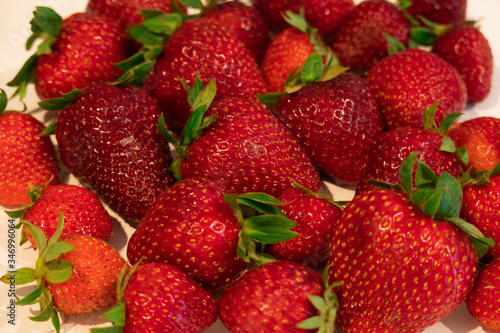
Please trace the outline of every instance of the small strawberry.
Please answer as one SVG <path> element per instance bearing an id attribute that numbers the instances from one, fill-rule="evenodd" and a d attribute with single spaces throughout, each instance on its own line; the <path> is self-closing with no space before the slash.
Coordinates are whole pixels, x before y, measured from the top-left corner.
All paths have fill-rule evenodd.
<path id="1" fill-rule="evenodd" d="M 336 296 L 331 293 L 331 288 L 325 288 L 322 277 L 314 270 L 295 263 L 284 261 L 275 261 L 254 268 L 248 271 L 225 290 L 220 297 L 219 317 L 226 328 L 231 332 L 309 332 L 314 328 L 319 328 L 318 332 L 333 332 L 333 325 L 337 303 Z"/>
<path id="2" fill-rule="evenodd" d="M 435 54 L 418 48 L 410 48 L 395 53 L 385 58 L 373 66 L 368 73 L 366 80 L 369 87 L 374 94 L 385 121 L 386 126 L 390 129 L 400 126 L 423 127 L 423 113 L 425 109 L 431 107 L 434 103 L 439 102 L 435 115 L 438 124 L 449 114 L 463 112 L 467 99 L 467 93 L 465 84 L 459 73 L 451 65 Z"/>
<path id="3" fill-rule="evenodd" d="M 468 296 L 465 303 L 468 311 L 482 326 L 497 332 L 500 331 L 500 319 L 498 315 L 498 309 L 500 306 L 500 299 L 498 295 L 500 292 L 500 258 L 497 258 L 485 266 L 479 273 L 472 290 Z"/>
<path id="4" fill-rule="evenodd" d="M 473 103 L 483 101 L 489 94 L 491 89 L 493 70 L 493 57 L 491 48 L 487 39 L 477 27 L 465 23 L 454 26 L 438 37 L 431 50 L 449 63 L 453 65 L 460 74 L 467 87 L 468 101 Z"/>
<path id="5" fill-rule="evenodd" d="M 466 19 L 467 0 L 411 0 L 409 5 L 406 9 L 409 14 L 415 18 L 419 18 L 421 16 L 433 22 L 441 24 L 456 24 L 461 23 Z M 402 5 L 407 0 L 398 0 L 399 4 Z"/>
<path id="6" fill-rule="evenodd" d="M 90 331 L 97 333 L 116 332 L 118 327 L 123 328 L 123 332 L 129 333 L 138 332 L 167 332 L 200 333 L 212 325 L 217 318 L 218 303 L 211 294 L 204 290 L 191 278 L 181 270 L 174 266 L 163 263 L 154 262 L 135 266 L 125 275 L 126 271 L 122 272 L 117 288 L 118 301 L 114 308 L 107 313 L 103 317 L 110 319 L 113 323 L 112 327 L 94 329 Z"/>
<path id="7" fill-rule="evenodd" d="M 467 151 L 469 159 L 468 167 L 472 167 L 471 172 L 476 172 L 486 170 L 492 170 L 500 161 L 500 118 L 484 116 L 486 117 L 478 117 L 455 124 L 449 128 L 447 134 L 453 141 L 457 147 L 464 147 Z"/>
<path id="8" fill-rule="evenodd" d="M 155 102 L 143 88 L 132 86 L 114 86 L 100 83 L 75 94 L 71 100 L 66 101 L 65 106 L 57 119 L 55 132 L 62 161 L 68 170 L 83 183 L 88 185 L 113 209 L 128 221 L 137 222 L 141 219 L 159 194 L 175 181 L 167 170 L 171 160 L 168 144 L 159 133 L 157 124 L 160 113 Z"/>
<path id="9" fill-rule="evenodd" d="M 292 261 L 316 269 L 319 265 L 327 260 L 331 238 L 338 218 L 342 210 L 341 206 L 333 202 L 332 198 L 308 190 L 299 186 L 294 186 L 282 192 L 276 199 L 286 203 L 280 207 L 287 217 L 298 224 L 291 229 L 299 235 L 291 240 L 269 245 L 268 253 L 278 260 L 283 260 Z"/>
<path id="10" fill-rule="evenodd" d="M 123 72 L 115 64 L 125 60 L 127 56 L 125 31 L 115 21 L 107 17 L 96 14 L 76 13 L 63 20 L 60 16 L 51 9 L 46 7 L 37 7 L 31 24 L 33 33 L 27 42 L 26 49 L 31 49 L 34 41 L 39 38 L 45 39 L 38 47 L 36 53 L 29 58 L 19 73 L 8 85 L 18 87 L 17 93 L 24 99 L 26 85 L 34 80 L 38 95 L 42 100 L 56 98 L 75 89 L 82 89 L 93 84 L 111 82 L 118 78 Z"/>
<path id="11" fill-rule="evenodd" d="M 56 159 L 54 147 L 49 137 L 40 135 L 45 129 L 44 125 L 30 114 L 5 110 L 7 103 L 6 93 L 1 89 L 0 94 L 0 153 L 4 161 L 0 166 L 0 204 L 10 206 L 27 205 L 32 201 L 27 193 L 32 185 L 48 183 L 57 184 L 60 171 Z"/>
<path id="12" fill-rule="evenodd" d="M 58 333 L 60 328 L 58 312 L 73 315 L 83 314 L 95 312 L 111 306 L 116 302 L 116 285 L 119 274 L 126 263 L 117 251 L 103 240 L 86 235 L 74 235 L 66 238 L 60 239 L 64 224 L 64 219 L 61 213 L 58 228 L 48 241 L 42 230 L 27 221 L 20 221 L 21 225 L 25 226 L 34 237 L 39 253 L 36 268 L 22 268 L 6 274 L 1 278 L 2 282 L 18 285 L 22 285 L 36 281 L 38 286 L 32 293 L 16 302 L 17 305 L 31 305 L 36 303 L 40 304 L 40 314 L 29 318 L 35 321 L 44 321 L 51 320 Z"/>
<path id="13" fill-rule="evenodd" d="M 407 47 L 410 35 L 410 25 L 407 21 L 403 13 L 393 4 L 389 2 L 380 0 L 370 0 L 359 3 L 348 15 L 344 17 L 339 27 L 334 34 L 332 48 L 342 65 L 350 68 L 362 73 L 367 71 L 376 63 L 388 55 L 388 43 L 383 35 L 388 35 L 394 38 Z"/>
<path id="14" fill-rule="evenodd" d="M 41 229 L 48 239 L 52 236 L 58 227 L 60 211 L 65 217 L 65 226 L 61 235 L 65 237 L 76 234 L 86 234 L 93 237 L 108 240 L 111 235 L 113 227 L 113 223 L 109 214 L 104 207 L 102 203 L 95 194 L 83 187 L 69 184 L 59 184 L 61 185 L 37 186 L 29 194 L 33 201 L 29 206 L 22 210 L 8 212 L 8 216 L 19 218 L 29 222 Z M 36 244 L 33 238 L 25 227 L 24 231 L 28 239 L 35 248 Z"/>

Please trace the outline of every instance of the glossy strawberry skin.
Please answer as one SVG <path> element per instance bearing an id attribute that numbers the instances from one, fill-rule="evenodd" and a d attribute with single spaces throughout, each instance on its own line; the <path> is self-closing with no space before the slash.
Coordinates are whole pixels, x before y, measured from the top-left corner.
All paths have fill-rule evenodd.
<path id="1" fill-rule="evenodd" d="M 410 26 L 402 12 L 393 4 L 385 1 L 377 0 L 372 0 L 359 3 L 342 21 L 339 27 L 335 32 L 333 39 L 332 49 L 342 65 L 350 68 L 362 73 L 368 70 L 376 63 L 388 55 L 388 46 L 383 34 L 387 34 L 395 38 L 404 45 L 408 45 L 409 38 Z"/>
<path id="2" fill-rule="evenodd" d="M 473 172 L 484 170 L 492 170 L 500 161 L 500 119 L 493 117 L 479 117 L 452 125 L 446 133 L 453 141 L 457 147 L 466 147 L 469 157 L 469 163 L 468 167 L 472 167 Z"/>
<path id="3" fill-rule="evenodd" d="M 411 203 L 406 195 L 401 192 L 380 189 L 367 192 L 356 196 L 344 209 L 332 240 L 329 263 L 329 283 L 344 281 L 336 291 L 340 305 L 337 315 L 337 321 L 344 333 L 363 331 L 371 329 L 378 332 L 391 331 L 421 332 L 425 328 L 439 321 L 457 308 L 465 299 L 472 287 L 477 271 L 477 255 L 472 245 L 465 234 L 447 222 L 432 219 L 421 214 Z"/>
<path id="4" fill-rule="evenodd" d="M 86 235 L 74 235 L 60 239 L 76 247 L 59 258 L 62 260 L 66 260 L 72 263 L 73 267 L 73 273 L 68 281 L 61 283 L 54 283 L 46 282 L 47 287 L 51 293 L 54 306 L 59 312 L 67 314 L 74 315 L 96 312 L 111 306 L 116 302 L 116 285 L 119 274 L 126 263 L 119 253 L 110 245 L 103 240 Z"/>
<path id="5" fill-rule="evenodd" d="M 466 300 L 466 304 L 468 311 L 473 317 L 477 319 L 482 326 L 497 332 L 500 331 L 500 320 L 498 317 L 498 309 L 500 306 L 500 299 L 498 295 L 500 291 L 500 258 L 497 258 L 485 266 L 479 273 L 475 283 L 473 289 Z"/>
<path id="6" fill-rule="evenodd" d="M 325 262 L 328 258 L 330 243 L 336 223 L 340 215 L 342 209 L 324 199 L 307 193 L 300 189 L 290 188 L 281 193 L 277 199 L 287 204 L 280 206 L 280 208 L 287 217 L 298 224 L 291 230 L 297 233 L 297 237 L 289 241 L 269 245 L 269 252 L 275 259 L 291 261 L 316 269 L 321 263 Z"/>
<path id="7" fill-rule="evenodd" d="M 448 63 L 438 56 L 430 52 L 415 48 L 410 48 L 387 57 L 376 64 L 368 73 L 366 81 L 375 96 L 380 109 L 384 117 L 385 123 L 388 129 L 402 126 L 423 127 L 423 111 L 439 101 L 435 115 L 438 125 L 448 114 L 463 112 L 467 99 L 467 93 L 465 84 L 457 71 Z"/>
<path id="8" fill-rule="evenodd" d="M 356 189 L 357 194 L 365 192 L 376 187 L 367 182 L 372 179 L 384 181 L 395 184 L 400 183 L 398 174 L 403 160 L 409 156 L 412 152 L 417 151 L 421 152 L 416 156 L 427 165 L 439 176 L 445 171 L 456 177 L 461 176 L 461 165 L 456 155 L 451 153 L 445 152 L 440 150 L 444 138 L 436 132 L 425 129 L 409 127 L 398 127 L 383 134 L 378 140 L 373 151 L 373 157 L 371 163 L 361 181 Z"/>
<path id="9" fill-rule="evenodd" d="M 298 92 L 285 96 L 273 110 L 276 115 L 300 143 L 317 168 L 332 178 L 348 184 L 357 184 L 363 175 L 370 161 L 374 143 L 384 131 L 383 121 L 374 97 L 362 78 L 352 73 L 345 73 L 330 81 L 305 86 Z"/>
<path id="10" fill-rule="evenodd" d="M 246 264 L 239 258 L 237 253 L 238 235 L 240 231 L 239 223 L 230 206 L 224 201 L 222 188 L 215 182 L 199 178 L 184 180 L 175 184 L 160 195 L 131 237 L 127 249 L 127 256 L 132 265 L 143 257 L 143 263 L 152 262 L 165 262 L 180 268 L 199 283 L 207 290 L 214 290 L 228 283 L 239 273 L 246 268 Z"/>
<path id="11" fill-rule="evenodd" d="M 309 38 L 308 34 L 300 31 L 294 28 L 290 27 L 279 33 L 275 37 L 271 42 L 265 53 L 261 66 L 263 77 L 270 92 L 283 92 L 285 83 L 290 75 L 295 69 L 300 68 L 311 54 L 315 52 L 314 47 Z"/>
<path id="12" fill-rule="evenodd" d="M 245 46 L 252 53 L 258 64 L 260 64 L 270 42 L 270 36 L 264 21 L 259 12 L 253 7 L 237 1 L 231 2 L 224 2 L 216 5 L 203 16 L 206 18 L 220 22 L 227 27 L 229 31 L 233 33 Z"/>
<path id="13" fill-rule="evenodd" d="M 183 271 L 174 266 L 163 263 L 145 263 L 137 267 L 127 285 L 125 289 L 123 298 L 126 309 L 126 320 L 123 332 L 129 333 L 141 332 L 166 332 L 199 333 L 211 326 L 217 318 L 218 303 L 213 296 L 203 289 Z"/>
<path id="14" fill-rule="evenodd" d="M 31 203 L 31 200 L 27 193 L 30 190 L 29 185 L 41 185 L 49 183 L 54 184 L 59 183 L 60 168 L 56 159 L 54 147 L 49 136 L 40 136 L 40 133 L 45 130 L 45 126 L 38 120 L 28 113 L 12 112 L 7 111 L 0 114 L 0 152 L 4 162 L 0 166 L 0 204 L 8 206 L 18 206 L 22 204 L 27 205 Z"/>
<path id="15" fill-rule="evenodd" d="M 167 142 L 158 132 L 157 124 L 160 113 L 155 102 L 143 88 L 129 86 L 117 87 L 102 84 L 90 87 L 82 92 L 78 98 L 61 112 L 56 124 L 56 137 L 59 147 L 62 162 L 73 175 L 83 183 L 88 185 L 107 203 L 124 218 L 131 222 L 139 222 L 158 195 L 174 182 L 173 178 L 167 170 L 171 161 L 170 153 Z"/>
<path id="16" fill-rule="evenodd" d="M 487 237 L 492 238 L 495 242 L 495 246 L 490 248 L 489 254 L 494 257 L 500 257 L 500 216 L 498 213 L 500 210 L 500 174 L 491 177 L 487 184 L 480 185 L 468 184 L 464 189 L 461 217 L 467 221 L 473 224 Z"/>
<path id="17" fill-rule="evenodd" d="M 216 99 L 228 96 L 239 96 L 257 99 L 256 93 L 266 93 L 267 89 L 260 70 L 253 56 L 223 24 L 204 18 L 189 20 L 170 38 L 158 59 L 152 72 L 145 80 L 144 86 L 157 101 L 165 117 L 167 126 L 174 131 L 181 132 L 191 113 L 186 91 L 180 80 L 182 80 L 190 87 L 194 84 L 197 73 L 205 86 L 212 76 L 217 82 L 217 90 Z"/>
<path id="18" fill-rule="evenodd" d="M 465 20 L 467 7 L 467 0 L 411 0 L 412 5 L 407 10 L 409 14 L 416 18 L 422 16 L 433 22 L 441 24 L 458 24 Z M 403 0 L 399 0 L 400 4 Z"/>
<path id="19" fill-rule="evenodd" d="M 100 238 L 107 241 L 111 235 L 113 228 L 113 223 L 110 216 L 96 195 L 83 187 L 69 184 L 62 184 L 48 186 L 42 193 L 42 197 L 33 204 L 26 212 L 23 219 L 30 222 L 40 228 L 49 239 L 54 233 L 59 223 L 60 211 L 64 216 L 65 222 L 62 234 L 63 237 L 75 234 L 86 234 L 96 238 Z M 33 246 L 37 246 L 28 231 L 26 234 Z"/>
<path id="20" fill-rule="evenodd" d="M 224 186 L 229 193 L 263 192 L 275 196 L 292 185 L 294 180 L 301 185 L 314 191 L 318 191 L 320 187 L 319 175 L 308 157 L 295 139 L 272 114 L 268 109 L 250 99 L 230 97 L 218 101 L 212 105 L 207 114 L 216 114 L 216 121 L 187 149 L 188 157 L 182 161 L 181 170 L 181 178 L 204 177 L 215 180 Z"/>
<path id="21" fill-rule="evenodd" d="M 309 331 L 295 327 L 298 323 L 310 317 L 318 315 L 318 311 L 314 308 L 307 295 L 323 296 L 323 284 L 321 276 L 311 269 L 298 264 L 284 261 L 276 261 L 252 269 L 248 271 L 225 290 L 221 296 L 219 314 L 221 321 L 230 332 L 306 332 Z"/>
<path id="22" fill-rule="evenodd" d="M 491 48 L 488 41 L 479 29 L 469 24 L 464 23 L 455 26 L 438 38 L 433 46 L 432 51 L 454 66 L 460 74 L 467 87 L 468 102 L 475 103 L 484 100 L 489 94 L 491 89 L 493 70 L 493 57 Z"/>
<path id="23" fill-rule="evenodd" d="M 39 55 L 37 63 L 35 78 L 36 90 L 41 99 L 47 99 L 60 97 L 62 93 L 68 93 L 75 89 L 82 89 L 94 84 L 111 82 L 117 79 L 123 72 L 114 65 L 126 59 L 127 55 L 125 31 L 113 20 L 97 14 L 76 13 L 64 19 L 60 33 L 51 49 L 51 53 Z"/>

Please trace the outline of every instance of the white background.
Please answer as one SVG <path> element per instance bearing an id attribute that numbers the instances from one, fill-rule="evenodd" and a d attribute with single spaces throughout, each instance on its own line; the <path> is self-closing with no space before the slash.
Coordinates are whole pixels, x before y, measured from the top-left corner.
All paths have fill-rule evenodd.
<path id="1" fill-rule="evenodd" d="M 0 4 L 0 87 L 12 95 L 13 89 L 6 86 L 7 82 L 11 80 L 32 52 L 27 52 L 24 48 L 24 44 L 30 33 L 29 21 L 36 6 L 49 6 L 65 17 L 75 12 L 84 10 L 86 6 L 86 0 L 26 0 L 10 1 L 2 0 Z M 500 105 L 499 101 L 500 91 L 500 36 L 498 32 L 500 27 L 500 0 L 469 0 L 467 19 L 480 20 L 481 29 L 490 42 L 495 60 L 495 66 L 492 91 L 489 97 L 484 101 L 475 105 L 468 105 L 464 115 L 460 120 L 481 116 L 491 116 L 500 117 Z M 34 323 L 26 317 L 33 315 L 28 307 L 17 307 L 17 319 L 15 327 L 7 323 L 8 287 L 0 282 L 0 331 L 5 333 L 16 332 L 53 332 L 52 326 L 47 323 Z M 480 327 L 476 321 L 468 313 L 464 305 L 441 322 L 427 329 L 424 333 L 441 333 L 492 332 Z M 108 326 L 107 322 L 99 317 L 102 313 L 73 317 L 62 316 L 62 332 L 69 333 L 89 332 L 89 327 L 96 326 Z M 127 240 L 133 231 L 130 226 L 116 218 L 114 231 L 109 241 L 125 257 Z M 7 223 L 8 217 L 3 213 L 4 207 L 0 206 L 0 276 L 7 272 Z M 25 244 L 17 249 L 17 268 L 26 266 L 33 267 L 37 252 Z M 44 120 L 45 113 L 36 106 L 38 101 L 34 88 L 30 87 L 25 101 L 29 112 L 39 119 Z M 347 200 L 351 198 L 353 193 L 352 189 L 346 189 L 326 182 L 323 190 L 331 192 L 336 200 Z M 209 333 L 223 333 L 228 331 L 218 322 L 205 332 Z M 9 109 L 21 109 L 22 105 L 15 100 L 9 104 Z M 29 291 L 30 287 L 19 288 L 20 293 L 25 294 Z M 71 177 L 68 182 L 77 184 L 76 180 Z"/>

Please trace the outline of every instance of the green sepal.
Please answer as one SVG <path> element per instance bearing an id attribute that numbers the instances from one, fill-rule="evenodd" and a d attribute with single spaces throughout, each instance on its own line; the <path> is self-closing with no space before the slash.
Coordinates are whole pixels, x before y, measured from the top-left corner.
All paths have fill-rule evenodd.
<path id="1" fill-rule="evenodd" d="M 134 39 L 142 44 L 147 45 L 156 45 L 164 43 L 165 37 L 157 34 L 149 30 L 142 25 L 134 25 L 127 28 L 127 33 Z"/>
<path id="2" fill-rule="evenodd" d="M 257 192 L 251 192 L 249 193 L 243 193 L 236 196 L 236 200 L 237 204 L 242 205 L 250 206 L 257 211 L 263 214 L 269 215 L 286 216 L 277 206 L 284 205 L 285 203 L 265 193 Z"/>
<path id="3" fill-rule="evenodd" d="M 40 136 L 54 135 L 56 132 L 56 128 L 57 120 L 53 120 L 40 134 Z"/>
<path id="4" fill-rule="evenodd" d="M 296 237 L 298 234 L 290 230 L 292 228 L 297 224 L 289 219 L 281 216 L 257 215 L 244 220 L 244 224 L 243 228 L 245 235 L 246 235 L 263 244 L 270 244 L 287 241 Z"/>
<path id="5" fill-rule="evenodd" d="M 265 105 L 271 108 L 273 108 L 277 106 L 279 102 L 284 96 L 288 95 L 288 93 L 284 92 L 279 92 L 275 93 L 261 94 L 257 93 L 257 95 L 258 99 Z"/>
<path id="6" fill-rule="evenodd" d="M 441 151 L 452 153 L 456 153 L 457 149 L 452 139 L 448 137 L 444 139 L 439 149 Z"/>
<path id="7" fill-rule="evenodd" d="M 121 327 L 125 326 L 126 314 L 125 308 L 126 306 L 123 300 L 119 300 L 111 310 L 102 315 L 102 318 L 105 318 L 109 320 L 113 323 L 114 327 Z"/>
<path id="8" fill-rule="evenodd" d="M 10 284 L 12 283 L 12 279 L 14 280 L 13 284 L 16 285 L 23 285 L 29 283 L 30 283 L 36 280 L 35 271 L 34 269 L 30 268 L 21 268 L 17 270 L 12 272 L 7 273 L 0 278 L 0 279 L 3 283 Z"/>
<path id="9" fill-rule="evenodd" d="M 434 189 L 438 181 L 438 177 L 433 170 L 420 160 L 416 158 L 417 166 L 415 176 L 415 185 L 416 189 Z"/>
<path id="10" fill-rule="evenodd" d="M 423 116 L 423 123 L 424 129 L 429 130 L 436 132 L 438 132 L 438 128 L 437 124 L 435 120 L 435 112 L 436 112 L 439 101 L 436 101 L 434 104 L 429 107 L 424 109 Z"/>
<path id="11" fill-rule="evenodd" d="M 110 84 L 115 86 L 134 85 L 141 85 L 144 81 L 146 77 L 150 74 L 155 65 L 155 61 L 148 61 L 139 64 L 131 68 L 124 73 L 117 79 Z"/>
<path id="12" fill-rule="evenodd" d="M 7 95 L 3 89 L 0 89 L 0 114 L 5 111 L 6 107 L 7 107 L 8 101 Z"/>
<path id="13" fill-rule="evenodd" d="M 45 275 L 45 281 L 52 283 L 62 283 L 67 281 L 71 278 L 73 271 L 73 267 L 72 263 L 66 260 L 52 260 L 44 264 L 43 268 Z"/>
<path id="14" fill-rule="evenodd" d="M 384 33 L 383 36 L 387 42 L 388 46 L 387 51 L 388 49 L 388 55 L 392 55 L 397 53 L 406 49 L 406 46 L 403 44 L 398 40 L 392 36 L 388 34 Z"/>
<path id="15" fill-rule="evenodd" d="M 437 35 L 430 29 L 426 27 L 417 26 L 410 29 L 410 36 L 412 40 L 416 42 L 420 45 L 426 46 L 430 46 L 434 44 L 437 38 Z"/>
<path id="16" fill-rule="evenodd" d="M 422 189 L 416 191 L 410 196 L 411 200 L 416 207 L 426 215 L 431 217 L 435 215 L 438 210 L 439 203 L 445 190 L 443 189 L 438 190 L 432 189 Z"/>
<path id="17" fill-rule="evenodd" d="M 43 231 L 40 228 L 29 222 L 24 220 L 21 220 L 19 224 L 25 226 L 28 230 L 30 234 L 33 238 L 37 247 L 40 252 L 40 253 L 44 252 L 47 246 L 47 238 Z"/>
<path id="18" fill-rule="evenodd" d="M 47 38 L 47 34 L 50 37 L 57 37 L 59 34 L 62 27 L 63 18 L 52 9 L 48 7 L 38 6 L 33 13 L 33 19 L 30 21 L 32 33 L 33 33 L 28 39 L 26 45 L 26 49 L 29 50 L 32 46 L 34 41 L 38 38 Z"/>
<path id="19" fill-rule="evenodd" d="M 204 7 L 204 5 L 202 1 L 200 0 L 178 0 L 180 3 L 187 7 L 189 7 L 195 9 L 203 9 Z"/>
<path id="20" fill-rule="evenodd" d="M 82 92 L 82 90 L 75 89 L 67 93 L 63 94 L 59 97 L 54 98 L 45 100 L 38 103 L 40 107 L 46 110 L 51 111 L 58 111 L 62 110 L 67 106 L 73 103 L 78 97 Z"/>
<path id="21" fill-rule="evenodd" d="M 450 222 L 456 226 L 466 234 L 467 234 L 474 247 L 479 258 L 480 258 L 487 254 L 489 250 L 489 248 L 495 246 L 495 242 L 490 238 L 484 237 L 483 233 L 474 225 L 458 217 L 455 217 L 450 219 L 446 219 L 446 221 Z"/>
<path id="22" fill-rule="evenodd" d="M 439 126 L 438 132 L 441 136 L 445 136 L 447 132 L 451 125 L 455 123 L 455 121 L 464 113 L 453 113 L 449 115 L 442 120 Z"/>
<path id="23" fill-rule="evenodd" d="M 182 25 L 183 21 L 181 16 L 177 14 L 171 13 L 163 13 L 156 11 L 158 15 L 150 15 L 152 11 L 147 11 L 141 10 L 142 16 L 146 18 L 145 14 L 150 16 L 143 22 L 143 26 L 150 31 L 157 34 L 167 35 L 171 35 L 175 33 Z"/>
<path id="24" fill-rule="evenodd" d="M 5 211 L 5 212 L 9 217 L 17 219 L 17 218 L 21 218 L 24 214 L 25 213 L 25 209 L 18 209 L 20 210 L 9 211 Z"/>
<path id="25" fill-rule="evenodd" d="M 15 305 L 31 305 L 36 303 L 39 302 L 40 298 L 45 287 L 43 284 L 41 284 L 35 288 L 32 292 L 23 298 L 18 300 Z"/>
<path id="26" fill-rule="evenodd" d="M 60 258 L 62 254 L 66 253 L 74 249 L 76 247 L 75 246 L 69 243 L 62 241 L 57 241 L 57 242 L 47 247 L 45 261 L 48 262 L 55 260 Z"/>
<path id="27" fill-rule="evenodd" d="M 41 309 L 41 312 L 36 316 L 34 316 L 30 317 L 31 320 L 37 322 L 43 322 L 47 321 L 52 318 L 53 313 L 54 313 L 52 301 L 50 301 L 45 307 Z M 57 327 L 56 330 L 57 331 L 58 331 Z"/>
<path id="28" fill-rule="evenodd" d="M 122 333 L 123 331 L 123 326 L 108 326 L 110 327 L 92 328 L 91 327 L 90 332 L 93 333 Z"/>
<path id="29" fill-rule="evenodd" d="M 321 56 L 317 53 L 313 53 L 308 57 L 303 66 L 301 73 L 302 84 L 307 84 L 312 83 L 319 79 L 322 73 L 323 68 Z"/>
<path id="30" fill-rule="evenodd" d="M 402 186 L 404 192 L 409 196 L 411 195 L 413 188 L 413 184 L 412 175 L 414 164 L 416 157 L 420 152 L 419 151 L 415 151 L 406 158 L 403 161 L 398 172 L 398 176 Z"/>
<path id="31" fill-rule="evenodd" d="M 12 80 L 7 83 L 7 86 L 12 87 L 17 87 L 17 88 L 12 97 L 18 95 L 22 101 L 26 95 L 26 91 L 28 83 L 34 82 L 38 57 L 36 54 L 34 54 L 28 58 L 20 70 Z"/>

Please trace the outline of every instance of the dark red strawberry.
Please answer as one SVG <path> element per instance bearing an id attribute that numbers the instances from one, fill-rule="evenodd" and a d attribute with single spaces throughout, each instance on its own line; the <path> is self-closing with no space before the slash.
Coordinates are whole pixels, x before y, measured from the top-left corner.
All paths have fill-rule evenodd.
<path id="1" fill-rule="evenodd" d="M 449 128 L 447 134 L 454 142 L 457 147 L 463 147 L 467 150 L 469 159 L 468 167 L 472 167 L 472 172 L 487 170 L 492 170 L 500 161 L 500 118 L 487 117 L 479 117 L 455 124 Z"/>
<path id="2" fill-rule="evenodd" d="M 70 172 L 83 183 L 90 185 L 97 194 L 125 219 L 137 222 L 142 218 L 157 196 L 173 183 L 173 178 L 167 170 L 171 160 L 168 144 L 159 133 L 157 126 L 160 113 L 155 102 L 145 90 L 139 87 L 131 86 L 118 87 L 103 84 L 89 87 L 81 92 L 72 104 L 65 106 L 56 123 L 56 135 L 62 162 Z"/>
<path id="3" fill-rule="evenodd" d="M 435 42 L 433 46 L 432 51 L 449 63 L 453 65 L 460 74 L 467 87 L 468 101 L 473 103 L 483 101 L 489 94 L 491 89 L 493 70 L 493 57 L 491 48 L 487 39 L 478 28 L 469 24 L 463 23 L 453 27 L 440 36 Z"/>
<path id="4" fill-rule="evenodd" d="M 388 43 L 384 35 L 386 34 L 394 38 L 407 47 L 410 35 L 410 25 L 401 11 L 393 4 L 386 1 L 378 0 L 368 0 L 360 3 L 347 15 L 343 19 L 338 29 L 334 32 L 332 49 L 342 65 L 350 68 L 362 73 L 368 70 L 376 63 L 388 55 Z"/>
<path id="5" fill-rule="evenodd" d="M 322 263 L 328 259 L 329 248 L 332 235 L 337 221 L 342 210 L 341 206 L 334 203 L 331 197 L 321 195 L 299 187 L 294 187 L 286 190 L 279 195 L 277 199 L 286 203 L 280 207 L 287 217 L 296 222 L 297 226 L 291 229 L 299 235 L 288 241 L 269 245 L 269 252 L 275 259 L 291 261 L 316 269 Z"/>
<path id="6" fill-rule="evenodd" d="M 433 22 L 441 24 L 455 24 L 460 23 L 466 19 L 467 0 L 410 0 L 410 6 L 405 10 L 415 18 L 419 18 L 420 15 Z M 399 0 L 399 3 L 402 4 L 404 0 Z"/>
<path id="7" fill-rule="evenodd" d="M 390 55 L 379 62 L 368 72 L 366 80 L 369 87 L 374 94 L 385 121 L 386 126 L 390 129 L 402 126 L 423 127 L 423 113 L 425 109 L 430 107 L 435 103 L 439 101 L 435 115 L 438 124 L 449 114 L 463 112 L 467 99 L 467 93 L 465 84 L 459 73 L 451 65 L 435 54 L 418 48 L 410 48 Z"/>
<path id="8" fill-rule="evenodd" d="M 349 184 L 355 184 L 359 182 L 370 162 L 374 143 L 384 131 L 383 121 L 374 97 L 362 78 L 354 74 L 348 72 L 341 74 L 332 80 L 305 85 L 301 90 L 283 97 L 273 110 L 276 115 L 300 143 L 317 168 L 333 178 Z"/>
<path id="9" fill-rule="evenodd" d="M 474 285 L 473 289 L 466 299 L 466 305 L 469 313 L 484 327 L 496 332 L 500 331 L 500 319 L 498 316 L 498 309 L 500 306 L 500 299 L 498 295 L 500 292 L 500 258 L 496 258 L 480 271 Z"/>
<path id="10" fill-rule="evenodd" d="M 253 55 L 259 65 L 270 42 L 270 36 L 264 21 L 259 12 L 253 7 L 238 1 L 227 2 L 217 3 L 204 14 L 204 17 L 219 22 L 227 27 L 229 31 L 233 33 L 245 46 Z"/>
<path id="11" fill-rule="evenodd" d="M 32 185 L 52 183 L 56 185 L 59 181 L 59 166 L 56 160 L 54 147 L 49 137 L 40 135 L 45 129 L 44 125 L 30 114 L 12 111 L 5 111 L 7 104 L 7 98 L 5 92 L 1 89 L 0 94 L 0 153 L 4 161 L 0 165 L 0 204 L 10 206 L 28 205 L 32 201 L 27 193 Z"/>
<path id="12" fill-rule="evenodd" d="M 26 49 L 30 49 L 34 41 L 39 38 L 47 39 L 38 48 L 36 54 L 30 57 L 23 68 L 9 85 L 19 87 L 20 97 L 24 97 L 26 85 L 34 79 L 38 95 L 43 100 L 58 97 L 75 89 L 82 89 L 90 85 L 115 81 L 123 72 L 114 65 L 124 60 L 127 56 L 125 31 L 115 21 L 105 16 L 96 14 L 76 13 L 62 20 L 60 16 L 48 7 L 38 7 L 31 22 L 33 34 L 28 40 Z"/>
<path id="13" fill-rule="evenodd" d="M 197 73 L 205 85 L 211 77 L 215 78 L 218 86 L 216 99 L 228 96 L 241 96 L 249 98 L 256 98 L 256 93 L 265 93 L 267 89 L 261 73 L 256 61 L 252 55 L 223 24 L 204 18 L 189 20 L 169 39 L 157 61 L 152 72 L 144 82 L 144 86 L 157 101 L 170 129 L 180 132 L 186 123 L 190 115 L 190 108 L 183 82 L 190 86 L 194 84 Z"/>

